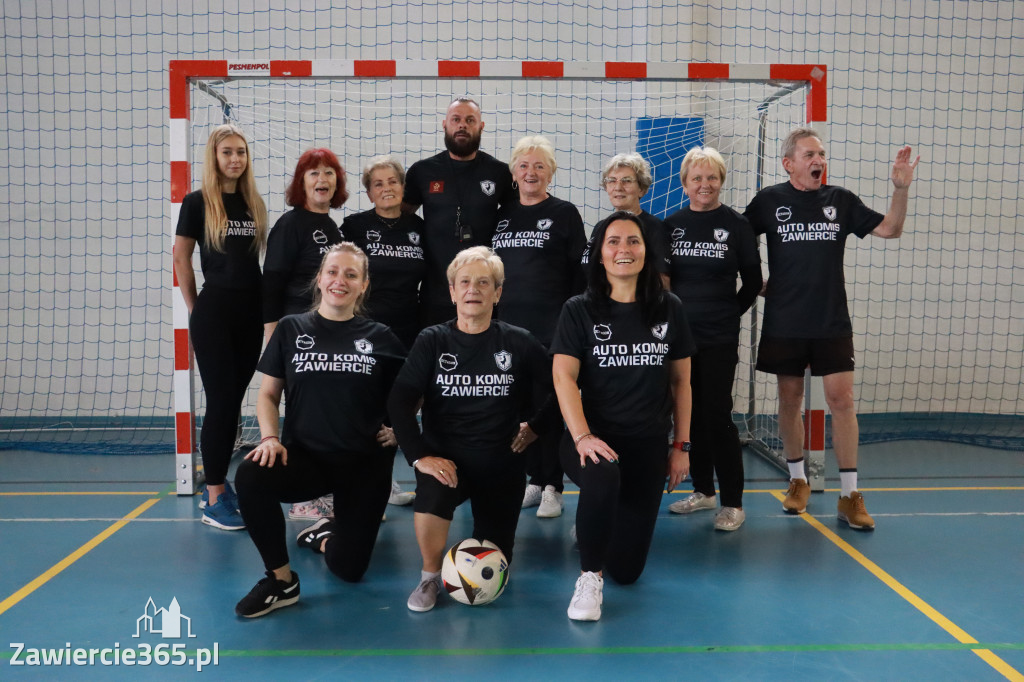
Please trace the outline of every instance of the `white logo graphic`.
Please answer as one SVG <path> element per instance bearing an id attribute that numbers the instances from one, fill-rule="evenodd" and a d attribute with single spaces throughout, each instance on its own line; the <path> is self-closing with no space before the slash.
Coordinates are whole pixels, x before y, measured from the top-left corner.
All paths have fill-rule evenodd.
<path id="1" fill-rule="evenodd" d="M 184 621 L 186 634 L 189 639 L 197 636 L 191 632 L 191 618 L 182 615 L 178 601 L 174 597 L 168 608 L 156 608 L 151 596 L 145 606 L 143 615 L 137 619 L 136 633 L 132 636 L 138 638 L 142 632 L 148 632 L 152 634 L 161 634 L 162 638 L 182 638 L 182 622 Z"/>
<path id="2" fill-rule="evenodd" d="M 497 224 L 496 231 L 499 232 L 503 231 L 508 228 L 510 221 L 506 219 L 502 220 Z"/>
<path id="3" fill-rule="evenodd" d="M 414 245 L 419 245 L 420 241 L 420 237 L 419 233 L 415 232 L 409 232 L 408 235 L 410 243 Z"/>
<path id="4" fill-rule="evenodd" d="M 314 347 L 314 337 L 306 334 L 301 334 L 296 339 L 296 347 L 300 350 L 308 350 Z"/>
<path id="5" fill-rule="evenodd" d="M 652 327 L 651 329 L 652 333 L 657 339 L 662 340 L 665 338 L 667 332 L 668 326 L 668 322 L 663 322 Z"/>
<path id="6" fill-rule="evenodd" d="M 792 212 L 790 208 L 785 206 L 781 206 L 776 209 L 775 215 L 777 220 L 781 222 L 785 222 L 789 220 L 792 216 Z"/>
<path id="7" fill-rule="evenodd" d="M 824 215 L 830 220 L 835 220 L 837 213 L 837 209 L 833 206 L 825 206 L 823 209 Z"/>
<path id="8" fill-rule="evenodd" d="M 368 230 L 366 234 L 367 240 L 371 242 L 379 242 L 381 236 L 380 233 L 374 230 Z"/>
<path id="9" fill-rule="evenodd" d="M 456 355 L 449 353 L 443 353 L 438 360 L 440 366 L 445 372 L 450 372 L 457 368 L 457 359 Z"/>
<path id="10" fill-rule="evenodd" d="M 366 354 L 371 354 L 373 351 L 373 344 L 366 339 L 361 339 L 354 341 L 354 345 L 357 350 L 361 353 Z"/>
<path id="11" fill-rule="evenodd" d="M 683 239 L 685 235 L 685 228 L 675 228 L 670 236 L 673 241 L 679 241 Z"/>
<path id="12" fill-rule="evenodd" d="M 511 367 L 511 354 L 503 350 L 494 354 L 495 361 L 499 369 L 506 371 Z"/>
<path id="13" fill-rule="evenodd" d="M 480 182 L 480 186 L 483 192 L 488 196 L 493 196 L 496 188 L 495 182 L 488 180 L 484 180 Z"/>
<path id="14" fill-rule="evenodd" d="M 537 229 L 542 231 L 547 230 L 552 226 L 553 222 L 551 219 L 542 219 L 537 222 Z"/>
<path id="15" fill-rule="evenodd" d="M 728 238 L 730 233 L 726 229 L 719 228 L 715 229 L 713 234 L 715 239 L 720 243 L 725 242 Z"/>
<path id="16" fill-rule="evenodd" d="M 610 325 L 604 324 L 594 325 L 593 330 L 596 340 L 604 342 L 610 340 L 612 333 Z"/>
<path id="17" fill-rule="evenodd" d="M 322 245 L 327 243 L 328 239 L 325 233 L 318 229 L 314 231 L 312 237 L 315 243 Z"/>

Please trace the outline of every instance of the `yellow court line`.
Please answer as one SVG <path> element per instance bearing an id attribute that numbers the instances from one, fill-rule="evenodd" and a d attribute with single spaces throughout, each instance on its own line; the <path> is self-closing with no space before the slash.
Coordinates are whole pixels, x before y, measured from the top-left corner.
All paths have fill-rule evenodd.
<path id="1" fill-rule="evenodd" d="M 148 496 L 159 495 L 160 491 L 89 491 L 67 492 L 51 492 L 37 491 L 35 492 L 0 492 L 0 497 L 11 496 L 99 496 L 110 495 L 133 496 Z"/>
<path id="2" fill-rule="evenodd" d="M 885 584 L 961 643 L 968 644 L 978 644 L 975 639 L 907 588 L 859 551 L 846 542 L 817 519 L 806 513 L 801 513 L 800 517 L 879 579 Z M 987 649 L 972 649 L 970 650 L 1008 679 L 1017 682 L 1024 682 L 1024 675 Z M 784 493 L 772 490 L 772 495 L 781 502 L 784 500 Z"/>
<path id="3" fill-rule="evenodd" d="M 128 514 L 97 535 L 26 585 L 0 603 L 0 616 L 5 612 L 72 564 L 126 525 L 130 521 L 138 517 L 158 502 L 161 498 L 157 497 L 148 500 L 141 504 Z"/>

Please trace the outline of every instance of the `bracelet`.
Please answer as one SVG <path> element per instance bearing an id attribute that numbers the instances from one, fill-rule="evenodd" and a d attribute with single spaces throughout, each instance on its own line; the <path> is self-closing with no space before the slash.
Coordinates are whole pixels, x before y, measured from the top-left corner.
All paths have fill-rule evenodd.
<path id="1" fill-rule="evenodd" d="M 579 443 L 584 439 L 588 437 L 593 436 L 593 434 L 589 432 L 586 432 L 574 438 L 574 446 L 578 446 Z"/>
<path id="2" fill-rule="evenodd" d="M 690 441 L 672 441 L 672 449 L 677 449 L 683 452 L 690 452 L 692 448 L 692 445 Z"/>
<path id="3" fill-rule="evenodd" d="M 270 435 L 272 436 L 267 436 L 262 438 L 259 444 L 261 445 L 268 440 L 272 439 L 276 439 L 279 440 L 278 436 L 274 435 Z"/>
<path id="4" fill-rule="evenodd" d="M 416 469 L 416 465 L 420 459 L 419 458 L 415 460 L 414 460 L 411 465 L 413 469 L 419 471 Z"/>

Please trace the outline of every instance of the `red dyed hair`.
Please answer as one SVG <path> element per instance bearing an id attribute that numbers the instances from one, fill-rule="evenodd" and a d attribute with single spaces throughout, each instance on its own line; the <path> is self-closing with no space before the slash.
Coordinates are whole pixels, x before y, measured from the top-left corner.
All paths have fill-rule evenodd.
<path id="1" fill-rule="evenodd" d="M 349 195 L 346 189 L 346 177 L 345 172 L 336 155 L 330 150 L 326 148 L 314 148 L 304 152 L 298 160 L 292 180 L 286 190 L 286 202 L 289 206 L 302 208 L 306 207 L 307 199 L 304 186 L 304 173 L 323 164 L 335 170 L 337 180 L 336 189 L 330 203 L 331 208 L 340 208 L 347 199 Z"/>

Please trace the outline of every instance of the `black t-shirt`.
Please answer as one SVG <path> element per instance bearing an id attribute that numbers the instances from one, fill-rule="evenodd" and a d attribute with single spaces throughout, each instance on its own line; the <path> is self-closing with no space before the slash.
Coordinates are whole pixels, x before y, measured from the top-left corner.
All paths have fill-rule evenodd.
<path id="1" fill-rule="evenodd" d="M 840 187 L 824 186 L 815 191 L 801 191 L 786 182 L 762 190 L 754 197 L 744 214 L 751 223 L 755 234 L 766 234 L 769 270 L 763 329 L 763 335 L 778 338 L 841 338 L 853 333 L 847 305 L 843 261 L 846 237 L 852 233 L 862 239 L 883 221 L 884 216 L 866 207 L 856 195 Z"/>
<path id="2" fill-rule="evenodd" d="M 396 381 L 396 393 L 400 384 L 423 396 L 422 415 L 422 447 L 411 448 L 415 453 L 424 450 L 438 456 L 508 454 L 526 406 L 545 403 L 539 396 L 552 393 L 550 363 L 545 348 L 526 330 L 493 319 L 487 331 L 478 334 L 468 334 L 458 330 L 454 320 L 424 329 L 418 336 Z M 403 434 L 399 434 L 400 444 L 405 449 Z"/>
<path id="3" fill-rule="evenodd" d="M 669 255 L 671 248 L 668 230 L 661 219 L 641 209 L 638 216 L 644 225 L 648 238 L 651 242 L 648 248 L 650 252 L 644 258 L 654 258 L 659 274 L 669 275 L 670 269 L 670 260 Z M 588 240 L 581 259 L 581 263 L 586 266 L 589 260 L 589 251 L 592 240 Z M 609 218 L 604 218 L 595 225 L 595 231 L 603 224 L 607 222 Z"/>
<path id="4" fill-rule="evenodd" d="M 414 163 L 407 172 L 404 202 L 414 205 L 422 205 L 424 222 L 423 244 L 427 265 L 423 296 L 424 303 L 450 305 L 446 269 L 457 253 L 466 248 L 479 245 L 490 246 L 499 207 L 515 201 L 511 172 L 507 165 L 480 150 L 472 161 L 452 160 L 448 152 L 444 151 L 432 157 Z M 472 238 L 463 242 L 457 234 L 457 216 L 462 225 L 471 227 Z"/>
<path id="5" fill-rule="evenodd" d="M 304 208 L 294 208 L 280 217 L 269 234 L 264 265 L 264 322 L 274 322 L 286 314 L 293 314 L 307 311 L 313 303 L 312 281 L 319 270 L 324 253 L 333 245 L 344 241 L 337 225 L 329 214 L 308 211 Z"/>
<path id="6" fill-rule="evenodd" d="M 201 189 L 186 195 L 181 203 L 176 235 L 194 239 L 200 247 L 201 267 L 204 278 L 204 285 L 233 290 L 259 291 L 261 286 L 261 275 L 258 250 L 254 247 L 257 240 L 255 222 L 241 193 L 221 194 L 227 216 L 227 229 L 223 244 L 223 251 L 216 251 L 207 246 L 205 236 L 205 209 Z"/>
<path id="7" fill-rule="evenodd" d="M 501 208 L 491 246 L 504 262 L 505 280 L 498 313 L 503 321 L 529 330 L 546 346 L 550 345 L 563 303 L 570 297 L 582 291 L 585 283 L 580 257 L 587 242 L 582 219 L 577 208 L 569 202 L 550 196 L 536 205 L 524 206 L 517 203 Z"/>
<path id="8" fill-rule="evenodd" d="M 419 329 L 418 322 L 419 290 L 426 268 L 422 243 L 423 220 L 415 214 L 403 213 L 396 221 L 383 219 L 373 209 L 350 215 L 343 221 L 342 230 L 346 237 L 364 250 L 369 260 L 370 283 L 369 296 L 366 302 L 366 315 L 389 326 L 406 346 L 410 347 Z"/>
<path id="9" fill-rule="evenodd" d="M 259 372 L 285 380 L 287 411 L 280 441 L 287 447 L 293 445 L 318 454 L 383 452 L 376 441 L 376 435 L 385 419 L 387 397 L 405 353 L 401 343 L 387 327 L 377 322 L 359 316 L 342 322 L 325 319 L 315 311 L 285 316 L 279 322 L 258 365 Z"/>
<path id="10" fill-rule="evenodd" d="M 699 347 L 738 343 L 741 316 L 751 305 L 761 286 L 760 262 L 756 238 L 748 221 L 730 207 L 723 205 L 713 210 L 697 212 L 685 207 L 667 218 L 665 224 L 671 236 L 671 289 L 682 301 L 692 333 Z M 737 293 L 737 274 L 743 277 L 743 288 Z"/>
<path id="11" fill-rule="evenodd" d="M 692 356 L 696 350 L 681 302 L 673 293 L 665 292 L 666 302 L 663 317 L 652 327 L 643 322 L 639 304 L 610 302 L 606 313 L 595 316 L 586 308 L 585 294 L 573 297 L 564 305 L 550 353 L 572 356 L 580 360 L 581 364 L 578 380 L 585 416 L 597 436 L 607 433 L 621 436 L 667 434 L 671 425 L 673 400 L 671 392 L 669 362 Z"/>

